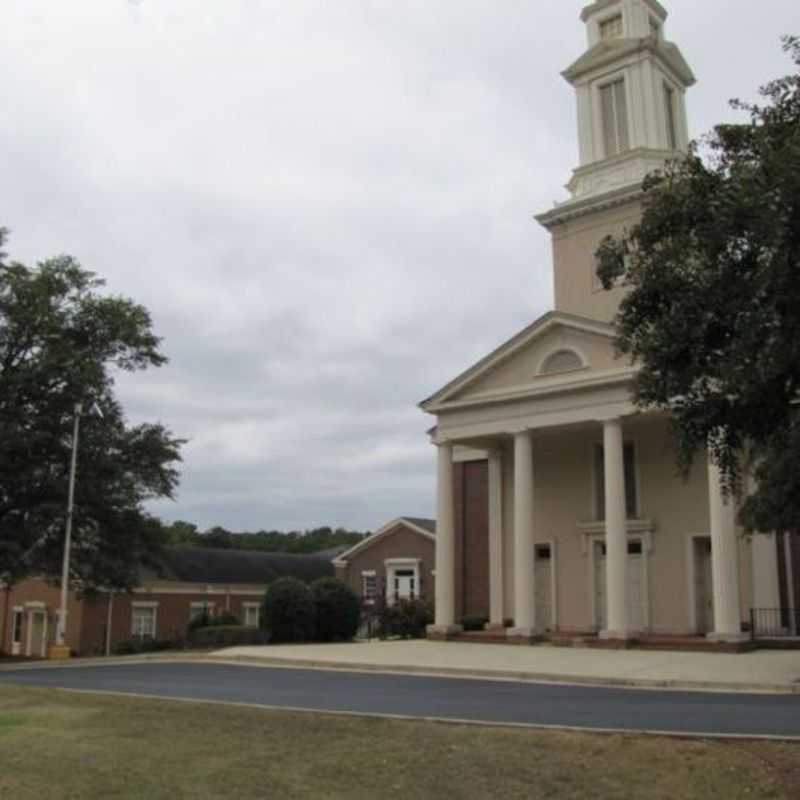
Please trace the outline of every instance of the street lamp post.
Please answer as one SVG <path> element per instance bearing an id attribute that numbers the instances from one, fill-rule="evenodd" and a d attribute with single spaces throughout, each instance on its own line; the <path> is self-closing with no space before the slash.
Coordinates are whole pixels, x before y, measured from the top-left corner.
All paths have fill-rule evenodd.
<path id="1" fill-rule="evenodd" d="M 55 647 L 51 648 L 50 658 L 69 658 L 70 651 L 66 643 L 67 611 L 69 579 L 71 540 L 75 482 L 76 476 L 79 424 L 82 411 L 82 403 L 76 403 L 74 407 L 74 419 L 67 510 L 61 584 L 61 593 Z"/>

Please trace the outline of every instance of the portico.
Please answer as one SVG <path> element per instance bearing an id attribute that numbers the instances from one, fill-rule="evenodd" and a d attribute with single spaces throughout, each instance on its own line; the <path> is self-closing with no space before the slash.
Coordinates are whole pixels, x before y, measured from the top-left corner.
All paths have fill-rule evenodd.
<path id="1" fill-rule="evenodd" d="M 461 631 L 456 611 L 455 590 L 458 565 L 455 557 L 457 533 L 454 524 L 453 467 L 459 458 L 474 458 L 483 451 L 488 461 L 488 629 L 503 630 L 508 638 L 521 643 L 535 641 L 543 632 L 593 630 L 600 638 L 625 641 L 651 631 L 681 633 L 691 629 L 691 613 L 687 606 L 666 622 L 663 616 L 652 621 L 659 604 L 650 602 L 652 594 L 672 591 L 677 565 L 663 563 L 664 551 L 670 548 L 664 537 L 676 535 L 669 519 L 631 518 L 628 513 L 624 443 L 642 427 L 635 413 L 551 428 L 527 428 L 494 436 L 487 448 L 485 440 L 446 440 L 438 429 L 433 436 L 439 462 L 437 489 L 438 522 L 437 551 L 437 598 L 435 622 L 429 631 L 432 638 L 445 638 Z M 746 638 L 742 631 L 742 606 L 739 576 L 741 541 L 729 501 L 724 496 L 714 466 L 709 464 L 705 481 L 713 580 L 713 628 L 706 633 L 713 641 L 732 642 Z M 536 476 L 547 471 L 547 455 L 561 435 L 593 444 L 602 441 L 604 520 L 586 519 L 578 504 L 568 503 L 561 516 L 574 516 L 572 525 L 546 523 L 547 511 L 540 506 L 553 503 L 546 482 Z M 562 618 L 551 610 L 559 607 L 559 595 L 576 590 L 576 580 L 584 583 L 582 608 L 565 613 Z M 543 545 L 562 554 L 560 562 L 552 561 L 553 573 L 539 572 L 537 550 Z M 546 602 L 536 582 L 538 574 L 548 577 Z M 661 562 L 651 563 L 654 551 L 662 555 Z M 639 466 L 639 481 L 647 479 Z M 630 591 L 632 578 L 637 590 Z"/>

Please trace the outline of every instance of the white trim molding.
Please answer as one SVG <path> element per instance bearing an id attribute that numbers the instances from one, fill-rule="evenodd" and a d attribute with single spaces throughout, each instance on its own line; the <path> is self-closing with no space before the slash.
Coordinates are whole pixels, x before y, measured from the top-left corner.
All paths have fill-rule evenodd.
<path id="1" fill-rule="evenodd" d="M 627 520 L 627 543 L 640 542 L 642 551 L 642 631 L 651 630 L 650 573 L 650 556 L 653 550 L 652 537 L 655 527 L 651 520 Z M 589 581 L 591 605 L 591 624 L 596 627 L 599 625 L 596 598 L 596 547 L 605 543 L 605 522 L 580 524 L 582 538 L 581 553 L 588 558 Z"/>
<path id="2" fill-rule="evenodd" d="M 393 591 L 392 591 L 396 572 L 400 570 L 413 570 L 414 587 L 412 591 L 412 596 L 416 598 L 420 597 L 420 569 L 421 559 L 417 558 L 397 558 L 384 559 L 384 563 L 386 570 L 386 581 L 385 594 L 387 603 L 392 604 L 395 600 Z"/>
<path id="3" fill-rule="evenodd" d="M 406 517 L 399 517 L 386 524 L 370 535 L 366 537 L 346 551 L 338 555 L 332 562 L 334 566 L 346 567 L 353 556 L 370 547 L 393 532 L 400 527 L 404 527 L 434 542 L 436 536 L 428 530 L 416 524 Z"/>

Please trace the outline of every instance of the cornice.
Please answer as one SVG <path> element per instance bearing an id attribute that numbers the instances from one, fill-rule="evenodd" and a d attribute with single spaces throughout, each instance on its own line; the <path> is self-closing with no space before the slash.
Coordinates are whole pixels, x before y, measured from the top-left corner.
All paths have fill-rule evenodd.
<path id="1" fill-rule="evenodd" d="M 543 213 L 534 216 L 535 220 L 548 230 L 573 219 L 611 208 L 627 204 L 642 194 L 641 185 L 637 183 L 619 188 L 602 194 L 593 195 L 577 200 L 568 200 Z"/>

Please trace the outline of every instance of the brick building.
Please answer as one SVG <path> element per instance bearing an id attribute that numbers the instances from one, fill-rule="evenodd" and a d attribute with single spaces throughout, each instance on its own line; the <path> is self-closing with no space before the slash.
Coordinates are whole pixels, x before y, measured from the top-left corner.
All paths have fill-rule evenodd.
<path id="1" fill-rule="evenodd" d="M 435 520 L 410 517 L 400 517 L 388 523 L 368 537 L 334 558 L 332 563 L 336 570 L 336 576 L 348 584 L 366 604 L 374 603 L 378 597 L 384 597 L 388 603 L 407 598 L 424 598 L 432 601 L 434 597 L 435 551 Z"/>
<path id="2" fill-rule="evenodd" d="M 122 642 L 136 638 L 171 639 L 184 636 L 191 618 L 205 611 L 213 615 L 225 611 L 236 615 L 243 624 L 257 626 L 266 584 L 275 578 L 290 575 L 309 582 L 319 577 L 334 575 L 328 554 L 301 555 L 192 547 L 178 547 L 167 550 L 163 568 L 158 574 L 143 569 L 141 584 L 129 593 L 101 592 L 97 595 L 83 597 L 78 590 L 69 592 L 67 620 L 67 644 L 77 655 L 97 655 L 111 652 Z M 0 587 L 0 651 L 10 655 L 45 656 L 54 639 L 60 596 L 59 586 L 38 577 L 32 577 L 12 586 Z"/>

